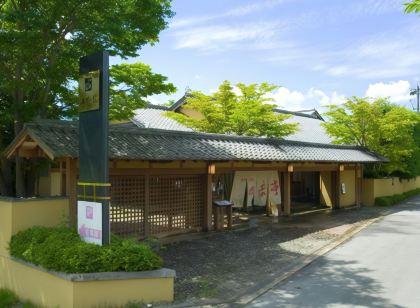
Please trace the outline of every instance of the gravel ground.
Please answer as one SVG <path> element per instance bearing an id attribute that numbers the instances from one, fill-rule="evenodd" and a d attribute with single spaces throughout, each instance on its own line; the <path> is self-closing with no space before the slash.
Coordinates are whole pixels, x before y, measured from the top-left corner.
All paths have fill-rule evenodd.
<path id="1" fill-rule="evenodd" d="M 177 274 L 175 285 L 175 305 L 185 306 L 213 302 L 228 302 L 246 293 L 251 289 L 263 284 L 282 274 L 294 265 L 303 257 L 310 255 L 331 242 L 347 231 L 368 219 L 376 217 L 380 214 L 381 210 L 377 208 L 360 208 L 349 210 L 342 210 L 294 216 L 287 218 L 280 218 L 279 223 L 273 223 L 273 218 L 260 216 L 251 217 L 246 229 L 210 233 L 204 234 L 201 238 L 164 245 L 159 252 L 165 261 L 164 266 L 176 270 Z"/>

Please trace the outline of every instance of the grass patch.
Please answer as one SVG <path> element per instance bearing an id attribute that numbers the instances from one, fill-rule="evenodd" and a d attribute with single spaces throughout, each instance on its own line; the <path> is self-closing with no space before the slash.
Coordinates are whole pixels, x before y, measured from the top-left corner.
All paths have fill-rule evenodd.
<path id="1" fill-rule="evenodd" d="M 201 298 L 208 298 L 215 297 L 218 293 L 218 291 L 216 285 L 211 283 L 208 277 L 200 277 L 197 281 L 199 288 L 198 296 Z"/>
<path id="2" fill-rule="evenodd" d="M 136 243 L 132 241 L 121 239 L 113 235 L 110 246 L 100 246 L 93 244 L 83 242 L 75 229 L 70 229 L 62 226 L 56 227 L 43 227 L 37 226 L 17 233 L 12 238 L 9 246 L 10 254 L 15 257 L 34 264 L 39 265 L 48 270 L 67 273 L 86 273 L 123 271 L 127 272 L 142 271 L 157 269 L 162 267 L 162 259 L 152 251 L 148 245 Z"/>
<path id="3" fill-rule="evenodd" d="M 35 305 L 32 303 L 28 301 L 20 301 L 18 297 L 11 291 L 6 289 L 0 289 L 0 307 L 3 308 L 42 308 L 39 306 Z"/>
<path id="4" fill-rule="evenodd" d="M 420 188 L 412 190 L 411 190 L 404 193 L 390 196 L 379 197 L 375 198 L 375 205 L 380 206 L 389 206 L 394 205 L 416 195 L 420 194 Z"/>

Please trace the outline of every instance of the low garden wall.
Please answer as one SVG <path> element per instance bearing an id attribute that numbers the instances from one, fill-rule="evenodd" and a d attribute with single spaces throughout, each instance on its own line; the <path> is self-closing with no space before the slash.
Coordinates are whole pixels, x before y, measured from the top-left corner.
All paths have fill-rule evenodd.
<path id="1" fill-rule="evenodd" d="M 168 269 L 162 269 L 149 271 L 128 273 L 122 272 L 79 274 L 67 274 L 48 271 L 32 264 L 10 257 L 8 249 L 8 244 L 12 236 L 19 231 L 35 226 L 54 226 L 64 222 L 68 216 L 69 204 L 67 198 L 45 198 L 23 199 L 4 198 L 0 197 L 0 288 L 7 288 L 14 292 L 23 300 L 29 300 L 37 304 L 47 307 L 54 307 L 58 306 L 62 308 L 73 307 L 112 306 L 121 306 L 130 302 L 153 302 L 172 301 L 175 271 Z"/>
<path id="2" fill-rule="evenodd" d="M 420 177 L 408 180 L 406 179 L 401 179 L 401 180 L 397 177 L 388 177 L 390 178 L 374 179 L 363 179 L 363 205 L 369 206 L 373 206 L 375 202 L 375 198 L 380 197 L 396 195 L 419 188 L 420 188 Z"/>

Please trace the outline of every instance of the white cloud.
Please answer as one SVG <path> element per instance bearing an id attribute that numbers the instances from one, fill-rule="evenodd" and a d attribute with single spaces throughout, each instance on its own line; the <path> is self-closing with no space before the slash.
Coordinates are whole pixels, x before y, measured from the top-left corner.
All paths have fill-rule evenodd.
<path id="1" fill-rule="evenodd" d="M 211 21 L 224 18 L 243 16 L 265 9 L 271 8 L 291 0 L 268 0 L 266 1 L 259 1 L 255 3 L 250 4 L 236 7 L 221 13 L 196 17 L 182 18 L 177 18 L 170 24 L 170 28 L 178 28 L 187 27 L 199 24 L 202 24 Z"/>
<path id="2" fill-rule="evenodd" d="M 287 88 L 282 87 L 272 93 L 267 97 L 274 99 L 273 103 L 277 104 L 280 107 L 285 109 L 294 111 L 306 109 L 321 108 L 333 104 L 342 104 L 345 100 L 345 96 L 334 91 L 328 94 L 320 89 L 314 88 L 310 88 L 306 93 L 298 91 L 293 91 Z"/>
<path id="3" fill-rule="evenodd" d="M 410 85 L 408 81 L 404 80 L 400 80 L 396 82 L 385 83 L 381 82 L 369 85 L 367 90 L 365 96 L 373 98 L 384 97 L 389 97 L 391 101 L 396 103 L 409 101 L 410 97 Z"/>
<path id="4" fill-rule="evenodd" d="M 290 91 L 288 88 L 282 87 L 266 96 L 268 97 L 267 98 L 273 99 L 273 103 L 277 105 L 282 108 L 289 110 L 299 110 L 303 109 L 303 104 L 305 100 L 305 95 L 302 93 L 298 91 Z"/>
<path id="5" fill-rule="evenodd" d="M 175 32 L 175 36 L 176 42 L 174 47 L 178 49 L 189 48 L 194 48 L 206 51 L 212 51 L 223 50 L 234 47 L 242 42 L 249 44 L 249 43 L 260 44 L 263 42 L 269 42 L 271 38 L 273 38 L 278 29 L 278 23 L 274 22 L 262 22 L 253 24 L 229 26 L 227 25 L 221 26 L 212 26 L 202 27 Z"/>
<path id="6" fill-rule="evenodd" d="M 335 105 L 342 104 L 345 100 L 345 96 L 334 91 L 329 95 L 327 94 L 323 91 L 319 89 L 314 88 L 310 88 L 307 94 L 307 99 L 312 99 L 318 102 L 320 106 L 324 107 L 325 106 L 334 104 Z"/>
<path id="7" fill-rule="evenodd" d="M 418 55 L 418 47 L 420 43 L 420 37 L 412 35 L 420 30 L 420 24 L 413 26 L 407 26 L 385 32 L 368 37 L 361 38 L 351 43 L 355 47 L 349 48 L 348 46 L 334 47 L 335 51 L 331 52 L 319 50 L 312 50 L 308 52 L 319 59 L 317 66 L 312 65 L 312 69 L 316 71 L 322 71 L 331 76 L 338 77 L 348 76 L 366 79 L 390 78 L 394 79 L 412 77 L 418 74 L 418 70 L 420 65 L 420 58 Z"/>

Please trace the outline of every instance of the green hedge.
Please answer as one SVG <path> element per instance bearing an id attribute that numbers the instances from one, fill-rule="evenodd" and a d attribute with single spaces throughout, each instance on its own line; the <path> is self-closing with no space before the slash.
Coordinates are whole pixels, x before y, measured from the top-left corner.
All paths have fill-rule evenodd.
<path id="1" fill-rule="evenodd" d="M 36 226 L 18 233 L 12 237 L 9 247 L 10 254 L 15 257 L 41 266 L 49 270 L 67 273 L 84 273 L 103 272 L 124 271 L 129 272 L 150 270 L 157 269 L 162 267 L 162 259 L 153 252 L 150 247 L 144 244 L 139 244 L 113 236 L 110 245 L 106 246 L 100 246 L 88 243 L 82 241 L 76 230 L 63 227 L 42 227 Z"/>
<path id="2" fill-rule="evenodd" d="M 420 194 L 420 188 L 413 190 L 401 194 L 390 196 L 379 197 L 375 198 L 375 205 L 380 206 L 390 206 L 401 202 L 409 198 L 418 194 Z"/>

